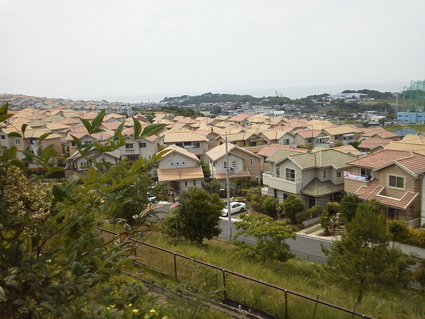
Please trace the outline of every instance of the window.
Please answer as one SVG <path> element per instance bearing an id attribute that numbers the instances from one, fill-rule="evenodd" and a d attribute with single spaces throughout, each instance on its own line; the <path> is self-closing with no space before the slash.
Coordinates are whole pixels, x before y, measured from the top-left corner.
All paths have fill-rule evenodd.
<path id="1" fill-rule="evenodd" d="M 148 145 L 144 142 L 140 142 L 139 145 L 140 148 L 146 148 L 147 146 Z"/>
<path id="2" fill-rule="evenodd" d="M 404 179 L 403 177 L 395 176 L 390 175 L 389 178 L 389 186 L 392 187 L 400 188 L 404 188 Z"/>
<path id="3" fill-rule="evenodd" d="M 125 148 L 128 149 L 133 149 L 133 143 L 127 143 L 126 145 L 125 143 Z"/>
<path id="4" fill-rule="evenodd" d="M 283 145 L 289 145 L 289 139 L 283 139 Z"/>
<path id="5" fill-rule="evenodd" d="M 3 140 L 7 138 L 6 137 L 5 135 L 2 135 L 0 136 L 2 140 L 3 138 Z"/>
<path id="6" fill-rule="evenodd" d="M 185 183 L 185 187 L 187 187 L 187 181 L 183 182 Z"/>
<path id="7" fill-rule="evenodd" d="M 337 178 L 342 176 L 342 172 L 337 172 L 336 175 Z"/>
<path id="8" fill-rule="evenodd" d="M 311 138 L 307 138 L 306 140 L 306 144 L 311 144 L 312 143 L 312 139 Z"/>
<path id="9" fill-rule="evenodd" d="M 226 168 L 227 168 L 227 163 L 225 161 L 223 167 Z"/>
<path id="10" fill-rule="evenodd" d="M 139 155 L 128 155 L 127 157 L 129 161 L 136 161 L 139 157 Z"/>
<path id="11" fill-rule="evenodd" d="M 361 168 L 360 173 L 362 176 L 371 176 L 371 170 L 367 169 L 365 169 Z"/>
<path id="12" fill-rule="evenodd" d="M 72 147 L 76 147 L 76 143 L 73 141 L 72 140 L 71 145 Z"/>
<path id="13" fill-rule="evenodd" d="M 20 139 L 15 139 L 15 145 L 20 145 Z"/>
<path id="14" fill-rule="evenodd" d="M 196 180 L 194 180 L 193 183 L 194 186 L 196 186 Z"/>
<path id="15" fill-rule="evenodd" d="M 232 167 L 235 168 L 236 168 L 236 161 L 232 161 Z"/>
<path id="16" fill-rule="evenodd" d="M 253 160 L 254 159 L 250 158 L 250 166 L 253 166 Z"/>
<path id="17" fill-rule="evenodd" d="M 295 180 L 295 170 L 293 169 L 286 168 L 286 180 L 294 182 Z"/>

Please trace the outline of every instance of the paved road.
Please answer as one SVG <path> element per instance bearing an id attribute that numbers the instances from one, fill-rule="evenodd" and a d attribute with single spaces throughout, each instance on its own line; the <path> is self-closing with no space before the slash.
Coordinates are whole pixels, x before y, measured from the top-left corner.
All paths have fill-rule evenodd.
<path id="1" fill-rule="evenodd" d="M 297 234 L 296 240 L 290 239 L 286 240 L 290 246 L 292 252 L 298 257 L 306 259 L 310 261 L 325 263 L 327 258 L 321 250 L 321 246 L 330 247 L 332 243 L 331 240 L 315 236 L 310 236 L 302 234 Z M 217 237 L 220 239 L 227 240 L 236 233 L 236 229 L 234 223 L 237 219 L 238 214 L 232 216 L 232 221 L 230 229 L 230 237 L 229 234 L 228 217 L 220 217 L 220 228 L 222 229 L 222 233 Z M 155 204 L 155 206 L 162 206 L 156 210 L 166 212 L 173 203 L 167 202 L 159 202 Z M 255 237 L 244 237 L 236 239 L 245 242 L 248 244 L 255 244 Z M 163 217 L 163 213 L 159 213 L 158 217 Z"/>

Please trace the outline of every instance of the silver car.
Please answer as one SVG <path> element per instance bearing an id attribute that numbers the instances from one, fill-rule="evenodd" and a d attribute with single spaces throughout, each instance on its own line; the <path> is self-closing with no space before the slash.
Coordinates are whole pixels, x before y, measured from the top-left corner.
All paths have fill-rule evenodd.
<path id="1" fill-rule="evenodd" d="M 246 207 L 246 204 L 242 202 L 231 202 L 230 205 L 230 213 L 231 215 L 237 213 L 245 211 Z M 228 216 L 228 209 L 227 204 L 222 210 L 222 216 Z"/>

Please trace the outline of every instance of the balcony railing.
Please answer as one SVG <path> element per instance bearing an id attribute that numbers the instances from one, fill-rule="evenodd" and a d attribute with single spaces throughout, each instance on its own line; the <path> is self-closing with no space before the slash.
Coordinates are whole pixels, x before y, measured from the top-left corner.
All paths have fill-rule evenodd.
<path id="1" fill-rule="evenodd" d="M 370 176 L 357 175 L 349 172 L 344 171 L 344 178 L 351 179 L 349 180 L 354 180 L 363 182 L 367 182 L 371 180 Z"/>

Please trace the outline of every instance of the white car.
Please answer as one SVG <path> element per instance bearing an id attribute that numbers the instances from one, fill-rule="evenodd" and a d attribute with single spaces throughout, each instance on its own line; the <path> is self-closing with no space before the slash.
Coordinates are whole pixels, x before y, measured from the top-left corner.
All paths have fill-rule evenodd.
<path id="1" fill-rule="evenodd" d="M 231 215 L 237 213 L 245 211 L 246 205 L 245 203 L 241 202 L 231 202 L 230 205 L 230 213 Z M 228 209 L 227 204 L 222 210 L 222 216 L 228 216 Z"/>

